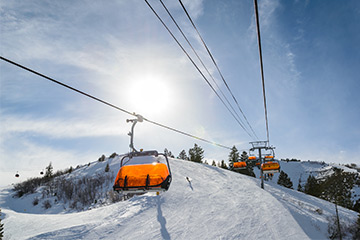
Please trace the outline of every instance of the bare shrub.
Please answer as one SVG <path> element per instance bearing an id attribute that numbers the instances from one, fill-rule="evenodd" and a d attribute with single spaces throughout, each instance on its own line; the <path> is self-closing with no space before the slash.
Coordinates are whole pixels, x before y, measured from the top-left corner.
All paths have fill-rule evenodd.
<path id="1" fill-rule="evenodd" d="M 123 200 L 123 196 L 114 191 L 110 190 L 112 191 L 108 191 L 107 195 L 109 200 L 112 202 L 110 203 L 115 203 L 120 201 Z"/>
<path id="2" fill-rule="evenodd" d="M 39 201 L 40 200 L 36 197 L 35 197 L 32 203 L 34 207 L 35 206 L 38 205 Z"/>

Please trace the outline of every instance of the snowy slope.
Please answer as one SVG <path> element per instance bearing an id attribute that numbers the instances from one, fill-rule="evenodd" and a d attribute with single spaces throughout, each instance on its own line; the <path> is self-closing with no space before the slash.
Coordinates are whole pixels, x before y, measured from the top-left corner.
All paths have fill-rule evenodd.
<path id="1" fill-rule="evenodd" d="M 300 179 L 302 187 L 304 186 L 310 174 L 318 178 L 323 178 L 330 175 L 334 173 L 333 168 L 337 168 L 341 169 L 345 172 L 358 173 L 357 170 L 353 169 L 337 164 L 330 164 L 318 162 L 306 161 L 288 161 L 290 162 L 283 161 L 279 161 L 282 172 L 283 171 L 288 175 L 293 183 L 293 188 L 296 190 Z M 275 174 L 273 178 L 268 182 L 277 183 L 279 174 Z M 254 171 L 255 174 L 258 178 L 260 175 L 260 170 L 255 166 Z M 356 186 L 354 188 L 358 189 Z"/>
<path id="2" fill-rule="evenodd" d="M 333 206 L 325 201 L 269 183 L 265 185 L 265 190 L 261 189 L 259 180 L 236 173 L 210 166 L 186 161 L 171 159 L 171 168 L 173 175 L 173 181 L 168 191 L 158 196 L 153 193 L 134 197 L 126 201 L 116 203 L 81 212 L 66 213 L 63 209 L 52 210 L 51 214 L 33 214 L 27 213 L 34 211 L 26 198 L 22 200 L 12 199 L 7 189 L 1 190 L 0 201 L 0 206 L 4 215 L 5 239 L 310 239 L 326 239 L 327 217 L 335 213 Z M 73 173 L 79 175 L 94 174 L 102 169 L 106 163 L 95 163 L 86 168 L 81 168 Z M 355 212 L 346 209 L 340 208 L 340 215 L 342 220 L 349 223 L 355 221 L 357 216 Z M 117 172 L 119 158 L 110 159 L 111 170 Z M 186 177 L 191 178 L 191 183 L 187 182 Z M 26 205 L 27 209 L 20 207 Z M 321 209 L 321 213 L 316 209 Z"/>

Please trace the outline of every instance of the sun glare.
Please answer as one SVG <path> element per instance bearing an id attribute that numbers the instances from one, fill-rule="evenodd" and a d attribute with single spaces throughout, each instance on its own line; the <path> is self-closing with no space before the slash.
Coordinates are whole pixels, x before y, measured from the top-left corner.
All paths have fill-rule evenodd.
<path id="1" fill-rule="evenodd" d="M 170 106 L 171 100 L 170 92 L 171 90 L 167 84 L 164 80 L 158 77 L 147 77 L 143 79 L 137 79 L 132 81 L 129 87 L 129 93 L 132 103 L 138 114 L 146 116 L 157 114 L 159 114 L 168 110 Z"/>

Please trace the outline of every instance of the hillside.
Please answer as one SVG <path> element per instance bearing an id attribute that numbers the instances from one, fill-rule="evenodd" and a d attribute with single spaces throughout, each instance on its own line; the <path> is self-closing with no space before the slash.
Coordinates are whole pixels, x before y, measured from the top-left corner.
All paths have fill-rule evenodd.
<path id="1" fill-rule="evenodd" d="M 342 169 L 345 172 L 354 173 L 358 173 L 358 171 L 354 169 L 342 165 L 336 164 L 330 164 L 322 162 L 306 161 L 279 161 L 281 168 L 281 170 L 285 172 L 290 178 L 293 184 L 293 189 L 296 190 L 300 180 L 303 188 L 310 174 L 319 179 L 323 179 L 325 177 L 334 174 L 334 168 Z M 352 190 L 352 201 L 355 202 L 360 198 L 360 185 L 355 184 Z M 275 174 L 273 178 L 267 181 L 275 184 L 277 183 L 279 174 Z M 254 168 L 254 172 L 257 177 L 261 176 L 260 175 L 260 171 L 258 168 Z"/>
<path id="2" fill-rule="evenodd" d="M 279 186 L 270 182 L 265 184 L 265 190 L 261 189 L 259 180 L 215 167 L 181 160 L 171 159 L 170 163 L 173 176 L 173 181 L 168 192 L 156 196 L 152 193 L 134 197 L 128 200 L 115 203 L 105 202 L 100 206 L 99 202 L 85 211 L 76 212 L 66 207 L 69 203 L 55 202 L 52 207 L 46 210 L 40 204 L 33 206 L 32 202 L 36 193 L 24 196 L 19 199 L 12 198 L 12 192 L 8 189 L 3 189 L 0 193 L 0 204 L 4 219 L 5 239 L 141 239 L 275 239 L 326 239 L 328 218 L 335 214 L 335 208 L 331 203 L 288 189 Z M 119 156 L 102 162 L 95 162 L 73 171 L 68 177 L 79 179 L 85 176 L 93 176 L 103 171 L 108 162 L 113 175 L 117 172 L 119 164 Z M 349 225 L 356 221 L 357 213 L 343 208 L 339 208 L 341 221 Z M 112 182 L 102 189 L 105 193 L 111 189 Z M 191 178 L 191 183 L 187 182 L 186 177 Z"/>

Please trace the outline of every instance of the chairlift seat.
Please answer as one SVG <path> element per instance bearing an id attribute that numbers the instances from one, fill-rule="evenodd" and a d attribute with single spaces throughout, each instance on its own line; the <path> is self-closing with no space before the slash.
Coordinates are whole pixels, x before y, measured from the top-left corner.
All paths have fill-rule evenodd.
<path id="1" fill-rule="evenodd" d="M 117 175 L 113 188 L 115 191 L 130 192 L 139 192 L 160 191 L 164 191 L 168 190 L 171 180 L 171 175 L 169 167 L 166 164 L 159 161 L 159 155 L 164 155 L 156 153 L 157 154 L 150 154 L 147 152 L 132 155 L 128 155 L 123 158 L 121 162 L 121 167 Z M 166 161 L 168 165 L 168 162 L 167 157 L 165 156 Z M 124 159 L 129 159 L 125 162 L 124 164 Z M 149 163 L 150 160 L 153 163 Z"/>
<path id="2" fill-rule="evenodd" d="M 280 164 L 278 162 L 268 161 L 270 162 L 266 162 L 261 165 L 261 170 L 262 168 L 263 173 L 278 173 L 280 170 Z"/>
<path id="3" fill-rule="evenodd" d="M 235 162 L 233 163 L 233 167 L 235 170 L 240 169 L 246 169 L 247 165 L 245 161 L 240 161 L 242 162 Z"/>

